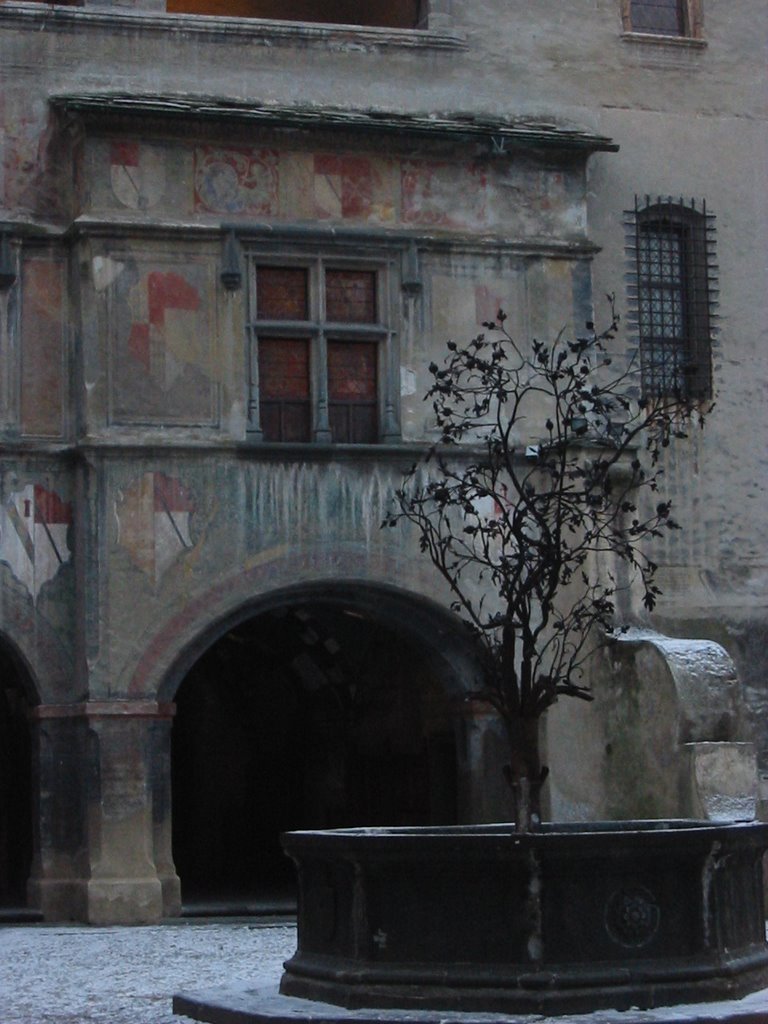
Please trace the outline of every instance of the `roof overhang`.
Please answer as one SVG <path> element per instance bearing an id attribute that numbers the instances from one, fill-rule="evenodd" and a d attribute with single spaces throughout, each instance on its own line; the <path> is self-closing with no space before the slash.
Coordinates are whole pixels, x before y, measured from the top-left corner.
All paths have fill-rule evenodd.
<path id="1" fill-rule="evenodd" d="M 116 118 L 166 120 L 185 122 L 243 122 L 268 128 L 326 132 L 332 130 L 371 135 L 393 135 L 425 140 L 486 144 L 489 154 L 500 156 L 516 150 L 546 149 L 579 151 L 585 154 L 598 151 L 615 152 L 620 148 L 612 139 L 575 127 L 534 118 L 504 118 L 474 113 L 404 113 L 375 109 L 355 110 L 309 105 L 255 104 L 218 98 L 183 95 L 141 95 L 121 93 L 95 93 L 52 96 L 51 103 L 56 109 L 89 122 L 114 124 Z"/>

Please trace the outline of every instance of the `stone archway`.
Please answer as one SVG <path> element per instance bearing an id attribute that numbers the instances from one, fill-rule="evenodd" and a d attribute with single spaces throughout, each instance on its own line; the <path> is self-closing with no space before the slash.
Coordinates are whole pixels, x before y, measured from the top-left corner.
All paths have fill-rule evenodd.
<path id="1" fill-rule="evenodd" d="M 27 906 L 27 888 L 33 856 L 33 804 L 32 745 L 28 714 L 31 703 L 32 686 L 12 649 L 4 641 L 0 641 L 0 909 L 6 915 L 11 909 L 15 912 Z"/>
<path id="2" fill-rule="evenodd" d="M 462 703 L 471 681 L 468 655 L 450 657 L 449 632 L 457 651 L 467 643 L 457 623 L 446 614 L 405 601 L 388 589 L 347 585 L 308 588 L 271 597 L 267 603 L 245 611 L 211 643 L 187 672 L 176 691 L 177 710 L 172 732 L 173 822 L 174 858 L 185 904 L 222 900 L 238 906 L 292 893 L 293 869 L 279 848 L 279 833 L 296 828 L 455 823 L 464 816 L 461 773 Z"/>

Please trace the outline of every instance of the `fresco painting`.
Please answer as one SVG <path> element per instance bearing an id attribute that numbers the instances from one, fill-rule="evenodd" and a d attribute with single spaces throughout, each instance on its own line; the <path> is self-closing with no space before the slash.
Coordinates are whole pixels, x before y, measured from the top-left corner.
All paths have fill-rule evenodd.
<path id="1" fill-rule="evenodd" d="M 278 211 L 278 154 L 273 150 L 242 147 L 229 147 L 201 146 L 196 148 L 194 178 L 195 187 L 194 204 L 196 211 L 261 216 L 276 216 Z"/>
<path id="2" fill-rule="evenodd" d="M 213 386 L 210 376 L 212 334 L 206 296 L 206 274 L 203 266 L 189 263 L 182 267 L 174 263 L 174 269 L 147 268 L 121 274 L 114 282 L 115 293 L 112 404 L 115 421 L 174 423 L 212 423 Z"/>
<path id="3" fill-rule="evenodd" d="M 387 162 L 369 157 L 344 154 L 315 154 L 313 163 L 314 216 L 323 219 L 346 219 L 350 220 L 388 222 L 395 219 L 395 207 L 392 184 L 392 175 L 387 173 L 388 167 Z"/>
<path id="4" fill-rule="evenodd" d="M 157 584 L 176 561 L 193 546 L 190 534 L 190 519 L 194 511 L 194 501 L 189 491 L 179 479 L 157 472 L 146 472 L 119 494 L 114 507 L 118 530 L 117 542 L 130 556 L 135 565 Z"/>
<path id="5" fill-rule="evenodd" d="M 41 258 L 28 258 L 23 262 L 22 277 L 22 347 L 20 404 L 22 433 L 33 436 L 58 437 L 62 435 L 62 393 L 64 314 L 63 304 L 64 284 L 64 263 L 60 260 Z"/>
<path id="6" fill-rule="evenodd" d="M 401 173 L 402 201 L 402 221 L 409 224 L 449 229 L 484 228 L 487 224 L 488 219 L 487 202 L 487 173 L 475 164 L 455 165 L 438 161 L 413 160 L 403 162 Z M 456 197 L 461 195 L 463 202 L 458 205 Z"/>
<path id="7" fill-rule="evenodd" d="M 0 505 L 0 560 L 9 566 L 15 578 L 22 583 L 35 602 L 44 584 L 53 579 L 60 569 L 72 557 L 67 533 L 72 522 L 72 508 L 70 502 L 64 502 L 57 493 L 38 484 L 29 484 L 20 490 L 12 492 Z"/>
<path id="8" fill-rule="evenodd" d="M 166 177 L 165 156 L 162 150 L 134 141 L 113 141 L 109 148 L 110 180 L 113 194 L 121 205 L 130 209 L 145 210 L 153 208 L 163 199 L 166 189 Z"/>
<path id="9" fill-rule="evenodd" d="M 6 208 L 33 212 L 48 216 L 60 216 L 65 213 L 70 193 L 71 171 L 71 159 L 68 140 L 56 126 L 50 109 L 24 106 L 17 110 L 12 94 L 7 94 L 5 102 L 0 111 L 0 127 L 3 138 L 2 169 L 0 176 L 0 195 Z"/>

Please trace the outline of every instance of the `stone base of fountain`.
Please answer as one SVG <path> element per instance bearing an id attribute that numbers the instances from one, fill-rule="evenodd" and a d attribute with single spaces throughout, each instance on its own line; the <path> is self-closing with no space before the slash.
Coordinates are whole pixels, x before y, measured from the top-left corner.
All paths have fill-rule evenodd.
<path id="1" fill-rule="evenodd" d="M 603 1008 L 626 1010 L 733 1000 L 768 986 L 768 952 L 763 905 L 762 856 L 768 845 L 768 825 L 757 823 L 716 824 L 691 821 L 644 821 L 544 826 L 537 833 L 518 835 L 505 825 L 434 828 L 360 829 L 289 833 L 283 845 L 297 866 L 299 882 L 298 948 L 285 967 L 275 1008 L 253 1006 L 249 1016 L 208 1016 L 201 1005 L 179 1002 L 177 1012 L 213 1022 L 328 1021 L 382 1019 L 374 1010 L 400 1022 L 426 1010 L 429 1020 L 444 1020 L 441 1010 L 466 1015 L 575 1014 Z M 768 1005 L 763 1001 L 759 1017 L 690 1018 L 767 1021 Z"/>

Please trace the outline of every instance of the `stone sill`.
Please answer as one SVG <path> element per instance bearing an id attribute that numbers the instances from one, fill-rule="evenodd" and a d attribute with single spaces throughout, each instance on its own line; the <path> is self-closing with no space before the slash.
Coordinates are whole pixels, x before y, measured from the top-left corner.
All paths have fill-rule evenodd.
<path id="1" fill-rule="evenodd" d="M 268 46 L 320 47 L 330 50 L 359 51 L 386 49 L 416 49 L 456 51 L 466 49 L 468 44 L 463 37 L 453 32 L 302 23 L 261 19 L 161 13 L 110 8 L 97 9 L 11 1 L 0 4 L 0 22 L 53 30 L 109 29 L 140 34 L 152 33 L 177 37 L 206 37 L 225 42 L 232 41 Z"/>
<path id="2" fill-rule="evenodd" d="M 304 463 L 361 462 L 377 462 L 386 463 L 408 459 L 410 463 L 422 461 L 428 453 L 435 453 L 452 460 L 483 459 L 488 451 L 482 443 L 468 442 L 457 445 L 443 445 L 431 439 L 393 441 L 376 444 L 354 444 L 271 442 L 240 440 L 161 438 L 154 432 L 144 439 L 134 436 L 120 441 L 95 437 L 75 443 L 9 442 L 0 440 L 0 455 L 6 459 L 42 458 L 147 460 L 230 458 L 234 461 Z M 600 442 L 586 440 L 574 443 L 574 448 L 582 451 L 585 457 L 596 456 L 610 449 Z M 520 444 L 513 455 L 515 463 L 528 464 L 524 445 Z M 626 468 L 623 463 L 615 467 L 619 471 Z M 628 459 L 633 449 L 625 454 Z"/>
<path id="3" fill-rule="evenodd" d="M 432 441 L 400 441 L 375 444 L 285 443 L 201 438 L 197 439 L 160 437 L 154 432 L 149 432 L 145 438 L 134 436 L 119 440 L 93 437 L 73 443 L 26 439 L 18 441 L 0 438 L 0 456 L 7 460 L 39 457 L 140 459 L 151 458 L 230 458 L 234 460 L 304 462 L 349 461 L 359 459 L 367 461 L 407 457 L 418 460 L 432 447 Z M 477 448 L 466 446 L 461 453 L 477 453 Z"/>
<path id="4" fill-rule="evenodd" d="M 623 42 L 646 45 L 654 44 L 666 47 L 699 50 L 707 49 L 708 44 L 707 40 L 686 36 L 671 36 L 653 33 L 625 32 L 620 36 Z"/>

